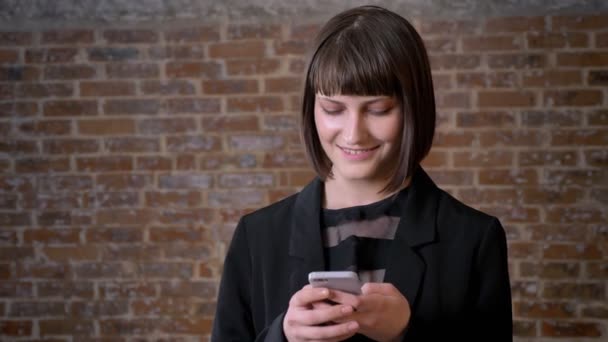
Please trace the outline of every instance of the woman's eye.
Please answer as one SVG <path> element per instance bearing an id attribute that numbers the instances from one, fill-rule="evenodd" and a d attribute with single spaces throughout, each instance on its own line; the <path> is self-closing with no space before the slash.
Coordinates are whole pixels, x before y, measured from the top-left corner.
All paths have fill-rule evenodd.
<path id="1" fill-rule="evenodd" d="M 330 109 L 322 108 L 325 113 L 331 115 L 336 115 L 341 113 L 343 111 L 340 109 Z"/>
<path id="2" fill-rule="evenodd" d="M 369 111 L 368 112 L 373 115 L 384 115 L 388 113 L 391 109 L 390 108 L 388 109 L 369 109 Z"/>

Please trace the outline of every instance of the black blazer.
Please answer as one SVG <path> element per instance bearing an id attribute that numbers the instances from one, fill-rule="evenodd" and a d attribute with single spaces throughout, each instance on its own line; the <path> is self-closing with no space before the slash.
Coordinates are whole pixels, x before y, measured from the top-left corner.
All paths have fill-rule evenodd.
<path id="1" fill-rule="evenodd" d="M 405 206 L 390 252 L 390 256 L 385 275 L 385 282 L 394 284 L 410 303 L 412 315 L 403 341 L 430 341 L 446 336 L 455 341 L 472 340 L 478 337 L 490 341 L 512 341 L 512 315 L 505 232 L 497 219 L 468 207 L 437 187 L 420 167 L 413 176 Z M 308 272 L 325 270 L 320 223 L 320 217 L 323 183 L 317 178 L 297 194 L 241 218 L 235 232 L 226 257 L 218 297 L 216 314 L 211 338 L 212 342 L 245 341 L 285 341 L 281 324 L 291 296 L 306 284 Z M 360 335 L 356 340 L 368 340 Z"/>

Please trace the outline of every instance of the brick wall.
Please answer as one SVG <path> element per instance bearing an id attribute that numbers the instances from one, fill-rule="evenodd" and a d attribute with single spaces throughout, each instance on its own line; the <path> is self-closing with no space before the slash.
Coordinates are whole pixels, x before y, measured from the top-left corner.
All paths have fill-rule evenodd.
<path id="1" fill-rule="evenodd" d="M 11 32 L 0 32 L 0 329 L 0 340 L 105 341 L 205 341 L 213 321 L 214 303 L 225 249 L 240 215 L 299 190 L 311 177 L 297 133 L 299 90 L 307 43 L 319 26 L 314 24 L 222 22 L 218 25 L 183 25 L 179 27 L 107 27 Z M 516 340 L 606 340 L 608 336 L 607 280 L 608 272 L 608 16 L 499 18 L 473 21 L 416 20 L 432 57 L 439 110 L 438 130 L 434 147 L 425 164 L 436 182 L 467 203 L 498 216 L 508 232 Z"/>

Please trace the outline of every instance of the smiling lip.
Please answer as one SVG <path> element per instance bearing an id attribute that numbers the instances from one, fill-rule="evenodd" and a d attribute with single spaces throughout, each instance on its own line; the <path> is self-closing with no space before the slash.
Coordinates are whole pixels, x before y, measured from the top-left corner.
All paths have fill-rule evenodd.
<path id="1" fill-rule="evenodd" d="M 346 159 L 357 161 L 364 160 L 370 158 L 375 152 L 379 147 L 380 146 L 376 146 L 371 148 L 361 149 L 363 148 L 353 149 L 347 148 L 339 146 L 338 147 L 342 150 L 344 157 L 345 155 Z"/>

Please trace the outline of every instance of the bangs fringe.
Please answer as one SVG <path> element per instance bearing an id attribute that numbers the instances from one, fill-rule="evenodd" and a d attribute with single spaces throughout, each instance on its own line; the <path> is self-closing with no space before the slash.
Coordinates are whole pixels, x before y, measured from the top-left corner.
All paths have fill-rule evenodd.
<path id="1" fill-rule="evenodd" d="M 316 92 L 327 96 L 340 95 L 379 96 L 396 96 L 401 90 L 399 81 L 393 71 L 395 66 L 390 65 L 388 58 L 378 51 L 384 51 L 375 45 L 372 40 L 362 40 L 360 36 L 349 40 L 348 33 L 344 33 L 339 37 L 332 37 L 319 48 L 310 67 L 309 86 Z"/>

